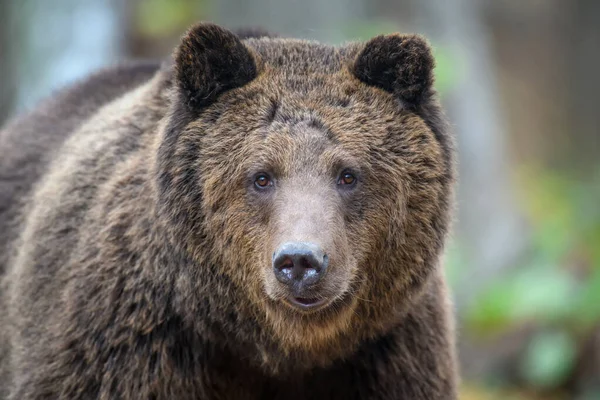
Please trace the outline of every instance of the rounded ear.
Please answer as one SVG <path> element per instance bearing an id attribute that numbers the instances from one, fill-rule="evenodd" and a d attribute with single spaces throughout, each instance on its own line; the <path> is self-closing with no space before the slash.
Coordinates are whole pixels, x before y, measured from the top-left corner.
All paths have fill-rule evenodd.
<path id="1" fill-rule="evenodd" d="M 435 63 L 428 41 L 419 35 L 407 35 L 393 34 L 391 35 L 382 35 L 374 38 L 367 42 L 364 48 L 359 54 L 355 61 L 352 69 L 355 76 L 366 84 L 378 87 L 396 95 L 404 101 L 415 105 L 419 103 L 425 93 L 430 90 L 434 82 L 433 71 Z"/>
<path id="2" fill-rule="evenodd" d="M 180 44 L 175 53 L 175 68 L 176 84 L 190 108 L 206 106 L 215 100 L 217 96 L 228 90 L 245 85 L 256 77 L 257 69 L 255 61 L 249 51 L 235 34 L 214 24 L 202 23 L 191 28 L 183 37 Z"/>

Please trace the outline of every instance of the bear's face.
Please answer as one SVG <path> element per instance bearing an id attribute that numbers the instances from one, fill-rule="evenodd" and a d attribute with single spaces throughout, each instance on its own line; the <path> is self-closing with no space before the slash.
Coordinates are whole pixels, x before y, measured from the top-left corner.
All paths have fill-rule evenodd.
<path id="1" fill-rule="evenodd" d="M 191 253 L 210 237 L 211 262 L 218 263 L 240 292 L 239 296 L 265 317 L 276 336 L 292 347 L 319 347 L 335 336 L 369 331 L 359 324 L 381 329 L 403 311 L 403 304 L 417 291 L 430 272 L 439 253 L 446 228 L 451 170 L 447 150 L 421 115 L 414 111 L 431 87 L 432 60 L 427 46 L 419 37 L 381 36 L 364 45 L 353 45 L 339 49 L 307 42 L 275 39 L 248 40 L 242 43 L 234 34 L 212 25 L 200 25 L 189 32 L 176 55 L 177 96 L 161 147 L 162 172 L 160 184 L 171 197 L 170 207 L 179 209 L 174 222 L 184 229 Z"/>

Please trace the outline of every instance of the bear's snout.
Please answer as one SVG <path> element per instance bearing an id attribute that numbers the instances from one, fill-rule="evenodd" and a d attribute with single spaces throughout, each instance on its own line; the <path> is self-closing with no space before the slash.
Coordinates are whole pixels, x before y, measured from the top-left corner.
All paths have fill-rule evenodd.
<path id="1" fill-rule="evenodd" d="M 288 287 L 290 290 L 290 295 L 288 301 L 297 307 L 306 310 L 316 308 L 324 303 L 326 299 L 319 299 L 312 293 L 315 286 L 326 274 L 328 263 L 328 257 L 320 246 L 316 244 L 307 242 L 287 242 L 280 246 L 273 256 L 273 272 L 277 280 Z"/>

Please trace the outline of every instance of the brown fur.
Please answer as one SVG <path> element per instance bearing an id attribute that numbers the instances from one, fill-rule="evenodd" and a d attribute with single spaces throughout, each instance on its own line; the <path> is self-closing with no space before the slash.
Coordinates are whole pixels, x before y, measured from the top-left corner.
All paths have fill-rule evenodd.
<path id="1" fill-rule="evenodd" d="M 162 67 L 150 80 L 140 71 L 127 87 L 112 94 L 110 101 L 92 100 L 93 110 L 83 114 L 71 125 L 50 124 L 61 138 L 38 153 L 47 155 L 48 163 L 32 167 L 22 191 L 11 188 L 6 216 L 0 214 L 0 230 L 12 220 L 15 234 L 0 244 L 12 255 L 2 263 L 6 273 L 0 294 L 7 312 L 0 316 L 0 333 L 4 339 L 0 393 L 11 399 L 71 398 L 128 399 L 253 399 L 282 398 L 456 399 L 456 370 L 451 316 L 440 260 L 450 219 L 454 176 L 452 144 L 432 87 L 433 60 L 426 42 L 419 37 L 394 35 L 336 48 L 305 41 L 262 37 L 243 40 L 217 26 L 206 24 L 191 28 L 176 53 L 173 67 Z M 331 305 L 315 313 L 301 313 L 282 303 L 282 289 L 271 275 L 271 254 L 283 240 L 306 237 L 321 241 L 330 255 L 330 267 L 318 294 L 332 299 Z M 35 113 L 3 132 L 0 152 L 22 157 L 30 145 L 11 141 L 25 130 L 35 132 L 42 116 Z M 251 174 L 267 170 L 277 179 L 271 194 L 254 192 Z M 342 192 L 335 184 L 340 168 L 353 167 L 359 178 L 355 190 Z M 50 115 L 72 109 L 72 101 L 57 101 L 42 114 Z M 96 97 L 96 77 L 80 89 L 82 100 Z M 19 162 L 3 164 L 0 174 L 12 175 Z M 20 218 L 16 218 L 13 205 L 25 198 Z M 115 82 L 133 70 L 112 72 Z"/>

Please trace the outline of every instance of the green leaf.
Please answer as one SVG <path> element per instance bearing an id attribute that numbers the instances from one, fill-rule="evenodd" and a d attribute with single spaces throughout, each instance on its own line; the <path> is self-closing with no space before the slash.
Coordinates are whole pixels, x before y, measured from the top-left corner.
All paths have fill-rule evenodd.
<path id="1" fill-rule="evenodd" d="M 436 87 L 442 95 L 453 88 L 455 84 L 459 79 L 459 72 L 462 68 L 459 68 L 459 61 L 455 53 L 450 52 L 446 48 L 434 46 L 434 55 L 436 62 L 435 74 L 436 80 Z"/>
<path id="2" fill-rule="evenodd" d="M 556 321 L 569 315 L 574 307 L 575 282 L 570 274 L 551 265 L 540 265 L 523 271 L 515 277 L 515 285 L 513 289 L 514 302 L 511 315 L 516 320 L 534 319 L 540 321 Z"/>
<path id="3" fill-rule="evenodd" d="M 466 316 L 467 322 L 471 328 L 482 334 L 498 332 L 509 329 L 520 323 L 528 321 L 549 322 L 560 321 L 570 316 L 577 305 L 576 284 L 572 276 L 552 265 L 541 264 L 531 266 L 514 273 L 496 282 L 474 301 Z"/>
<path id="4" fill-rule="evenodd" d="M 151 37 L 162 37 L 179 32 L 195 21 L 204 2 L 195 0 L 145 0 L 137 3 L 136 16 L 137 27 L 143 35 Z"/>
<path id="5" fill-rule="evenodd" d="M 545 332 L 541 333 L 531 342 L 526 351 L 521 366 L 521 371 L 525 379 L 534 386 L 540 388 L 553 388 L 558 386 L 565 381 L 574 365 L 576 354 L 576 347 L 573 339 L 564 332 Z"/>
<path id="6" fill-rule="evenodd" d="M 480 335 L 484 335 L 498 332 L 510 327 L 513 320 L 511 312 L 515 305 L 514 302 L 513 289 L 510 282 L 500 282 L 487 289 L 485 294 L 476 299 L 466 314 L 466 321 L 469 326 Z"/>
<path id="7" fill-rule="evenodd" d="M 577 320 L 578 324 L 590 330 L 600 319 L 600 269 L 595 269 L 590 277 L 586 280 L 585 284 L 577 296 L 576 312 L 573 317 Z"/>
<path id="8" fill-rule="evenodd" d="M 397 23 L 390 21 L 376 19 L 374 20 L 365 20 L 351 21 L 341 28 L 341 31 L 348 40 L 365 41 L 382 34 L 389 34 L 402 31 L 401 30 Z"/>

